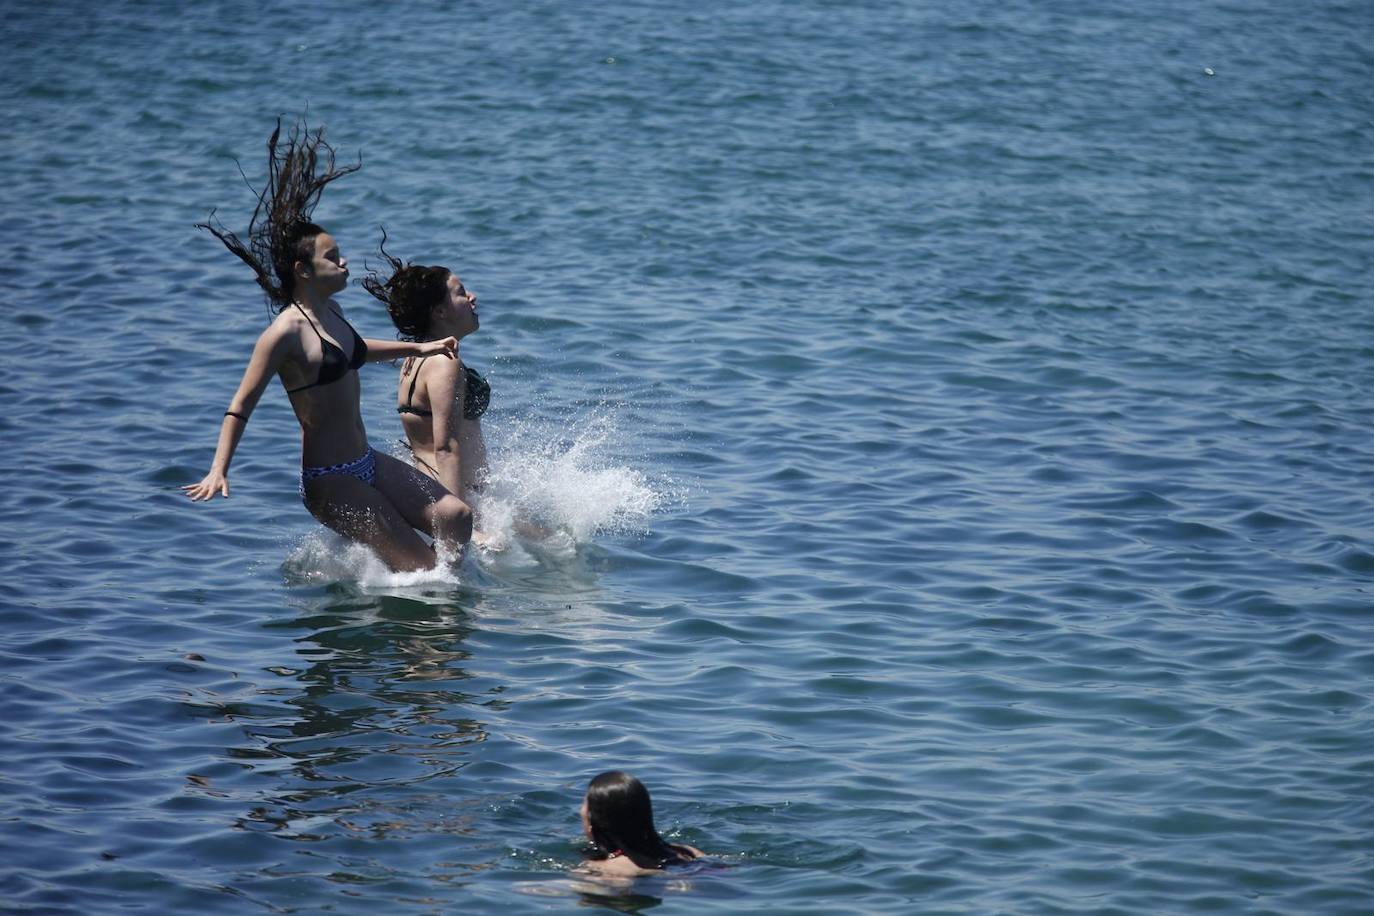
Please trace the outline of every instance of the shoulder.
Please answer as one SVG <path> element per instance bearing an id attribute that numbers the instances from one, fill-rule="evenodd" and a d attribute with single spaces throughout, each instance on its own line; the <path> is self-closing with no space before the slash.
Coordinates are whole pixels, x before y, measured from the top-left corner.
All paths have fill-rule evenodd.
<path id="1" fill-rule="evenodd" d="M 460 360 L 456 358 L 449 359 L 442 355 L 436 355 L 426 359 L 421 367 L 422 372 L 428 385 L 456 386 L 462 383 L 462 365 Z"/>
<path id="2" fill-rule="evenodd" d="M 284 308 L 274 316 L 272 320 L 264 331 L 262 337 L 291 335 L 297 333 L 304 325 L 304 319 L 296 309 Z"/>
<path id="3" fill-rule="evenodd" d="M 660 870 L 639 868 L 629 857 L 619 856 L 614 858 L 602 860 L 585 860 L 579 868 L 590 874 L 605 877 L 622 879 L 661 874 Z"/>
<path id="4" fill-rule="evenodd" d="M 609 865 L 611 860 L 604 860 L 584 859 L 575 869 L 586 874 L 601 876 L 606 875 L 610 873 Z"/>
<path id="5" fill-rule="evenodd" d="M 277 314 L 258 337 L 258 347 L 265 347 L 275 350 L 298 348 L 303 324 L 299 315 L 285 310 Z"/>

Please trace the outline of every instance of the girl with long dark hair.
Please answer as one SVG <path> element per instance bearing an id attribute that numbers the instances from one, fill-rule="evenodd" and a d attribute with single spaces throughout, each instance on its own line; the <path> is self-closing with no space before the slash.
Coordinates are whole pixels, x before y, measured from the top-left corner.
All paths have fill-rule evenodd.
<path id="1" fill-rule="evenodd" d="M 479 373 L 463 362 L 456 343 L 451 359 L 434 359 L 424 355 L 406 358 L 399 371 L 397 411 L 418 469 L 474 507 L 488 460 L 480 420 L 490 400 L 490 387 Z M 445 267 L 406 264 L 385 251 L 385 230 L 380 251 L 391 271 L 386 280 L 374 271 L 362 281 L 364 288 L 385 305 L 401 340 L 423 343 L 445 337 L 459 341 L 478 329 L 477 298 L 454 272 Z"/>
<path id="2" fill-rule="evenodd" d="M 659 873 L 667 867 L 692 861 L 705 855 L 692 846 L 666 843 L 655 828 L 650 795 L 642 783 L 633 776 L 622 771 L 609 771 L 592 778 L 580 811 L 584 834 L 591 843 L 590 855 L 581 868 L 597 875 L 616 878 L 628 878 Z"/>
<path id="3" fill-rule="evenodd" d="M 353 330 L 333 296 L 347 286 L 348 265 L 333 237 L 310 218 L 325 186 L 360 166 L 336 168 L 333 148 L 323 141 L 323 129 L 311 131 L 297 124 L 282 144 L 280 121 L 268 144 L 268 178 L 249 223 L 247 243 L 212 220 L 197 226 L 210 232 L 252 269 L 275 317 L 257 341 L 242 380 L 225 413 L 212 466 L 202 482 L 182 487 L 195 502 L 229 495 L 228 469 L 252 412 L 273 376 L 279 377 L 302 429 L 301 500 L 318 521 L 345 537 L 370 547 L 392 570 L 418 570 L 435 565 L 436 553 L 415 531 L 419 529 L 454 550 L 471 538 L 472 515 L 468 506 L 434 480 L 398 460 L 370 448 L 361 417 L 358 369 L 365 362 L 432 356 L 451 361 L 458 343 L 453 337 L 423 342 L 364 340 Z"/>

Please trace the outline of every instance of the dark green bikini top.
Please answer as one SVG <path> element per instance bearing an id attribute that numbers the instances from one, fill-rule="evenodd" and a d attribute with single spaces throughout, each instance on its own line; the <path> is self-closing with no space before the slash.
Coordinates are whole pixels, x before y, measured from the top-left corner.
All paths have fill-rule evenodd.
<path id="1" fill-rule="evenodd" d="M 463 368 L 465 375 L 465 393 L 463 409 L 464 419 L 477 420 L 487 411 L 490 399 L 490 386 L 482 376 L 464 363 Z M 428 356 L 421 358 L 415 366 L 406 404 L 397 407 L 399 414 L 410 414 L 423 417 L 432 417 L 432 411 L 413 406 L 413 399 L 421 365 Z"/>

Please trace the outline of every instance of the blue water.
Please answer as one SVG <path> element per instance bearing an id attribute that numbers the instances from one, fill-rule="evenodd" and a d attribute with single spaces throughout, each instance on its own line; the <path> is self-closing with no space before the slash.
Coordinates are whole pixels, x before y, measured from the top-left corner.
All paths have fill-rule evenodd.
<path id="1" fill-rule="evenodd" d="M 6 7 L 0 142 L 7 195 L 0 217 L 6 357 L 0 365 L 0 898 L 15 912 L 567 912 L 579 907 L 686 913 L 1365 913 L 1374 897 L 1374 543 L 1374 317 L 1374 48 L 1368 3 L 1043 2 L 465 3 L 67 3 Z M 317 214 L 359 268 L 386 227 L 397 254 L 455 267 L 482 302 L 482 327 L 462 353 L 492 381 L 493 530 L 525 512 L 556 532 L 432 575 L 393 576 L 317 527 L 296 500 L 297 431 L 277 388 L 256 411 L 232 470 L 233 498 L 193 507 L 176 488 L 199 478 L 265 312 L 247 271 L 194 224 L 212 209 L 240 229 L 253 203 L 233 160 L 257 181 L 272 119 L 307 109 L 360 172 L 331 186 Z M 653 790 L 660 827 L 724 865 L 619 892 L 576 885 L 577 805 L 587 778 L 611 766 L 635 771 Z M 376 364 L 363 371 L 364 416 L 379 447 L 396 438 L 394 370 Z M 382 311 L 355 287 L 342 300 L 364 335 L 391 334 Z"/>

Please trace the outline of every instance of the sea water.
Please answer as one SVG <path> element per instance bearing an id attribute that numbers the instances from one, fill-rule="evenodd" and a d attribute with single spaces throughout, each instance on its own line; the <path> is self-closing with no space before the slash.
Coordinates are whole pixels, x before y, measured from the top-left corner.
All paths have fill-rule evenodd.
<path id="1" fill-rule="evenodd" d="M 65 3 L 8 5 L 0 77 L 6 359 L 0 362 L 0 800 L 0 896 L 16 912 L 567 912 L 576 908 L 693 913 L 1367 913 L 1374 894 L 1371 433 L 1374 69 L 1367 4 L 1046 2 L 463 3 Z M 262 177 L 267 134 L 302 113 L 363 170 L 330 186 L 317 212 L 361 277 L 385 228 L 394 254 L 455 269 L 480 298 L 482 323 L 461 354 L 491 381 L 492 481 L 480 520 L 498 538 L 427 573 L 397 576 L 318 527 L 297 500 L 298 427 L 275 383 L 254 413 L 232 468 L 230 499 L 194 506 L 177 489 L 205 474 L 223 412 L 268 315 L 246 269 L 193 224 L 211 211 L 241 232 Z M 664 835 L 708 850 L 711 864 L 622 889 L 580 882 L 577 805 L 588 778 L 616 767 L 648 784 Z M 362 370 L 363 414 L 376 448 L 398 438 L 393 367 Z M 391 337 L 386 315 L 353 286 L 339 300 L 364 336 Z"/>

